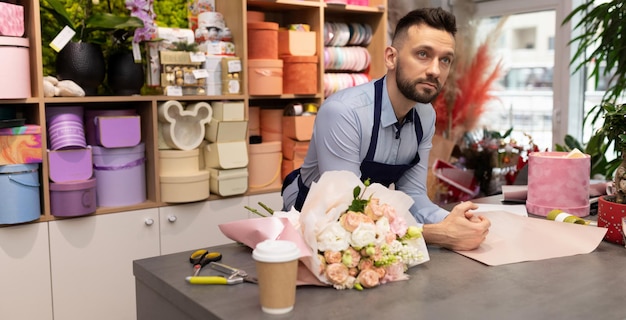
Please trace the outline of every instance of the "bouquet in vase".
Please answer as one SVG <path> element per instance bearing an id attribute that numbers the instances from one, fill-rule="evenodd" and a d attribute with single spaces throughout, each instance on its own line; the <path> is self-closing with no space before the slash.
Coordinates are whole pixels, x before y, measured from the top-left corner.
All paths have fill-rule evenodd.
<path id="1" fill-rule="evenodd" d="M 301 251 L 300 262 L 301 267 L 298 274 L 299 284 L 331 285 L 337 289 L 356 289 L 371 288 L 387 282 L 408 279 L 406 272 L 408 268 L 430 260 L 421 231 L 421 227 L 408 211 L 414 200 L 402 192 L 388 189 L 384 185 L 363 183 L 350 171 L 332 171 L 323 174 L 319 181 L 313 184 L 301 211 L 274 212 L 272 217 L 245 220 L 219 225 L 222 232 L 230 238 L 254 248 L 258 242 L 268 239 L 287 239 L 297 243 Z"/>

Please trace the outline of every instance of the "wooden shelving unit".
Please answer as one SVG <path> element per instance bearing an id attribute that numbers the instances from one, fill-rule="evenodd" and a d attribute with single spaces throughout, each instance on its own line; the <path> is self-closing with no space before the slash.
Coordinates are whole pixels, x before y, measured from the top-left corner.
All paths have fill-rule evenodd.
<path id="1" fill-rule="evenodd" d="M 157 107 L 159 103 L 173 99 L 184 102 L 232 100 L 243 101 L 246 107 L 253 104 L 263 107 L 279 107 L 294 100 L 321 103 L 324 97 L 323 86 L 324 65 L 323 60 L 324 45 L 323 41 L 324 21 L 362 22 L 371 25 L 373 30 L 373 39 L 367 48 L 373 58 L 368 73 L 374 78 L 384 75 L 383 53 L 387 40 L 387 0 L 370 0 L 370 6 L 362 6 L 326 4 L 323 0 L 216 0 L 216 10 L 222 14 L 233 35 L 237 55 L 242 59 L 243 69 L 242 87 L 243 91 L 241 95 L 210 96 L 184 96 L 180 97 L 158 96 L 95 96 L 75 98 L 52 97 L 43 97 L 43 77 L 41 31 L 40 6 L 38 0 L 19 0 L 18 4 L 22 5 L 25 10 L 26 36 L 29 40 L 31 87 L 31 97 L 20 99 L 0 100 L 0 109 L 4 106 L 16 106 L 27 118 L 27 122 L 41 126 L 44 160 L 40 168 L 41 192 L 41 218 L 35 222 L 51 221 L 55 219 L 50 212 L 49 165 L 44 153 L 47 148 L 46 125 L 46 109 L 57 106 L 78 105 L 88 108 L 135 108 L 142 119 L 142 140 L 146 146 L 146 177 L 147 201 L 141 204 L 132 206 L 107 208 L 98 208 L 95 214 L 105 214 L 166 206 L 160 199 L 160 193 L 158 171 L 159 165 L 158 152 Z M 269 21 L 274 21 L 283 26 L 293 23 L 305 23 L 311 26 L 311 30 L 317 32 L 317 54 L 319 58 L 318 93 L 310 95 L 298 95 L 288 94 L 276 97 L 247 96 L 247 47 L 246 14 L 248 10 L 263 11 Z M 212 195 L 208 201 L 219 197 Z"/>

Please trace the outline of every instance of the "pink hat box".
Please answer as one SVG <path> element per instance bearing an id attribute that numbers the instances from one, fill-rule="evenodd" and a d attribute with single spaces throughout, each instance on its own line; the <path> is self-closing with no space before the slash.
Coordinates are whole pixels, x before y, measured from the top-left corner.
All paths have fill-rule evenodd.
<path id="1" fill-rule="evenodd" d="M 53 150 L 48 150 L 49 174 L 50 180 L 57 183 L 62 183 L 72 181 L 88 180 L 92 177 L 93 173 L 92 148 L 88 146 L 87 148 L 81 149 Z"/>
<path id="2" fill-rule="evenodd" d="M 51 215 L 62 217 L 79 216 L 90 214 L 96 212 L 96 187 L 97 183 L 95 178 L 81 181 L 75 181 L 60 183 L 50 183 L 50 197 Z"/>
<path id="3" fill-rule="evenodd" d="M 529 155 L 528 166 L 528 192 L 526 206 L 528 212 L 536 215 L 547 216 L 548 212 L 554 209 L 560 209 L 575 216 L 584 217 L 589 215 L 589 192 L 591 163 L 589 154 L 579 158 L 567 158 L 568 152 L 534 152 Z"/>
<path id="4" fill-rule="evenodd" d="M 133 147 L 137 145 L 141 142 L 141 131 L 140 116 L 136 115 L 134 116 L 98 116 L 95 118 L 96 126 L 96 139 L 98 144 L 104 147 L 110 148 Z"/>
<path id="5" fill-rule="evenodd" d="M 137 114 L 134 109 L 88 109 L 84 111 L 85 132 L 87 144 L 92 145 L 99 145 L 97 138 L 97 129 L 96 118 L 99 117 L 129 116 L 136 116 Z"/>
<path id="6" fill-rule="evenodd" d="M 29 42 L 28 38 L 0 36 L 0 70 L 3 70 L 0 74 L 0 99 L 21 99 L 31 97 L 30 61 L 29 57 Z M 0 24 L 5 22 L 0 18 Z"/>
<path id="7" fill-rule="evenodd" d="M 94 171 L 97 182 L 97 207 L 104 207 L 127 206 L 144 202 L 146 198 L 145 147 L 143 142 L 134 147 L 122 148 L 107 148 L 96 146 L 92 146 L 93 159 L 94 165 Z"/>
<path id="8" fill-rule="evenodd" d="M 192 174 L 170 175 L 160 175 L 161 197 L 161 201 L 168 203 L 180 203 L 200 201 L 208 198 L 210 194 L 209 187 L 210 174 L 208 171 L 200 170 Z"/>

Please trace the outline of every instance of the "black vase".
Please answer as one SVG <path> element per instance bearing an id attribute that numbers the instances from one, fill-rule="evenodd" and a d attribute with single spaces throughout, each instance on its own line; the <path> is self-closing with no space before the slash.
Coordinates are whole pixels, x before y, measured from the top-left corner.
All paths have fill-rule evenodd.
<path id="1" fill-rule="evenodd" d="M 58 54 L 56 60 L 56 68 L 58 80 L 71 80 L 78 84 L 85 92 L 86 95 L 97 95 L 99 86 L 103 81 L 106 73 L 105 60 L 100 46 L 96 44 L 81 42 L 69 42 Z"/>
<path id="2" fill-rule="evenodd" d="M 130 95 L 139 94 L 144 83 L 144 69 L 142 63 L 135 63 L 132 52 L 128 51 L 121 51 L 110 55 L 108 60 L 107 83 L 115 95 Z"/>

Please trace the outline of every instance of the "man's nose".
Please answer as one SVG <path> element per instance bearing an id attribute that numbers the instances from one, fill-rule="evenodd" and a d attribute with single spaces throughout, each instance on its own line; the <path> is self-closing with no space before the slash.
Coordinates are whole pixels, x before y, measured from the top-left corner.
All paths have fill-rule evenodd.
<path id="1" fill-rule="evenodd" d="M 428 66 L 427 71 L 427 73 L 428 75 L 433 77 L 434 78 L 438 78 L 440 74 L 440 71 L 439 60 L 435 59 L 433 59 Z"/>

